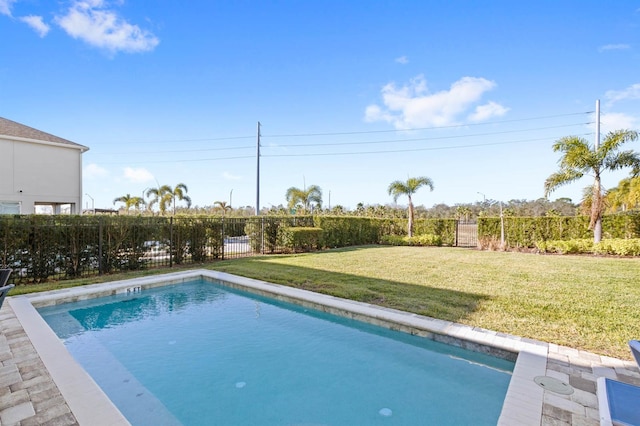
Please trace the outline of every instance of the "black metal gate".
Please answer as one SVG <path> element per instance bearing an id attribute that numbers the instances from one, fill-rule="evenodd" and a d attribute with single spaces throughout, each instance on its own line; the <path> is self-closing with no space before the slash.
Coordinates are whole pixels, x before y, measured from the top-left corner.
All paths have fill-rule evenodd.
<path id="1" fill-rule="evenodd" d="M 464 221 L 458 220 L 456 226 L 456 231 L 455 246 L 460 247 L 477 247 L 478 243 L 478 226 L 477 221 Z"/>

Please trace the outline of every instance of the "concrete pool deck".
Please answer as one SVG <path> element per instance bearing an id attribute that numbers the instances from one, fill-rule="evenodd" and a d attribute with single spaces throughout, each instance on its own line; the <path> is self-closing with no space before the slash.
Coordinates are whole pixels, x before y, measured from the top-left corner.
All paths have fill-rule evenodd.
<path id="1" fill-rule="evenodd" d="M 439 341 L 507 358 L 517 359 L 498 425 L 599 425 L 596 381 L 600 376 L 640 385 L 640 374 L 634 362 L 607 357 L 556 345 L 462 325 L 311 292 L 207 270 L 197 270 L 131 280 L 92 285 L 23 296 L 8 297 L 0 311 L 0 425 L 124 425 L 129 424 L 96 384 L 73 359 L 34 308 L 59 303 L 118 293 L 135 292 L 156 286 L 182 282 L 201 277 L 224 282 L 232 286 L 332 313 L 423 336 Z M 545 377 L 549 388 L 540 387 L 533 379 Z M 562 384 L 558 389 L 553 384 Z M 566 390 L 573 393 L 562 394 Z"/>

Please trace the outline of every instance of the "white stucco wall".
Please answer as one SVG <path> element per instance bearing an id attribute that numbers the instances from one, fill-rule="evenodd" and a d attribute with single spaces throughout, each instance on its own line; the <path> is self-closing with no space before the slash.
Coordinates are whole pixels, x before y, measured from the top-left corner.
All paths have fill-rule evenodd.
<path id="1" fill-rule="evenodd" d="M 82 183 L 82 152 L 77 147 L 43 143 L 4 139 L 0 138 L 0 202 L 21 202 L 21 214 L 31 214 L 35 212 L 35 204 L 72 204 L 72 213 L 80 213 L 81 209 Z"/>

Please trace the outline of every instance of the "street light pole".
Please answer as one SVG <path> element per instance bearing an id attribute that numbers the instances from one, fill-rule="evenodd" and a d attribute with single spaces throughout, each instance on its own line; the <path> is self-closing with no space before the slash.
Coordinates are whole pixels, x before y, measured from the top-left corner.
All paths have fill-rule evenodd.
<path id="1" fill-rule="evenodd" d="M 95 209 L 94 198 L 90 195 L 87 193 L 84 194 L 89 197 L 92 201 L 92 211 L 94 215 L 95 213 Z"/>

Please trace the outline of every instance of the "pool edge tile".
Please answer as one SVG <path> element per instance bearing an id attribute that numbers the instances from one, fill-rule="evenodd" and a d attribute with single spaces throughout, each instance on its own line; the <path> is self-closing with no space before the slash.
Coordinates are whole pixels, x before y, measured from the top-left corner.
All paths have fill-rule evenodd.
<path id="1" fill-rule="evenodd" d="M 62 395 L 66 401 L 71 411 L 81 425 L 110 426 L 131 425 L 102 390 L 78 363 L 73 358 L 66 349 L 64 345 L 37 312 L 27 297 L 18 296 L 7 299 L 16 316 Z"/>

